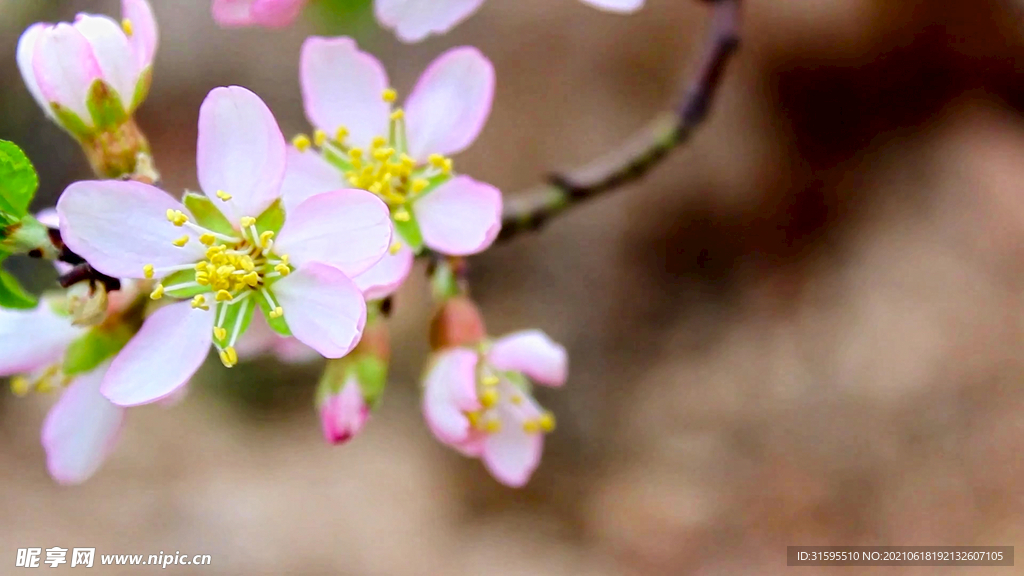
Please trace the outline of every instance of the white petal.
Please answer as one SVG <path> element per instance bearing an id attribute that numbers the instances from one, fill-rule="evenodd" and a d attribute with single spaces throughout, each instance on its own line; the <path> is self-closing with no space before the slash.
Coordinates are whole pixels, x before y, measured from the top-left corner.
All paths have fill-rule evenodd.
<path id="1" fill-rule="evenodd" d="M 118 94 L 123 105 L 126 109 L 131 106 L 139 74 L 139 69 L 127 37 L 119 24 L 108 17 L 80 14 L 73 25 L 88 41 L 105 80 Z"/>
<path id="2" fill-rule="evenodd" d="M 347 182 L 343 182 L 342 173 L 339 169 L 323 158 L 320 154 L 313 151 L 299 152 L 295 147 L 289 147 L 287 154 L 287 167 L 281 190 L 281 196 L 286 212 L 290 212 L 301 203 L 310 197 L 322 193 L 350 187 Z"/>
<path id="3" fill-rule="evenodd" d="M 473 350 L 458 348 L 440 353 L 424 379 L 423 414 L 429 427 L 439 441 L 452 445 L 466 442 L 470 435 L 470 424 L 464 412 L 479 410 L 480 406 L 476 391 L 476 371 L 478 356 Z"/>
<path id="4" fill-rule="evenodd" d="M 107 365 L 102 366 L 78 378 L 66 389 L 47 415 L 42 432 L 42 443 L 47 454 L 47 464 L 51 476 L 61 484 L 78 484 L 85 481 L 95 473 L 115 445 L 124 419 L 124 409 L 113 404 L 98 391 Z"/>
<path id="5" fill-rule="evenodd" d="M 483 0 L 375 0 L 374 4 L 377 18 L 383 25 L 394 30 L 399 39 L 405 42 L 420 42 L 431 34 L 443 34 L 467 18 L 483 4 Z"/>
<path id="6" fill-rule="evenodd" d="M 395 292 L 404 282 L 412 269 L 415 257 L 413 252 L 404 241 L 399 250 L 394 254 L 388 253 L 376 264 L 368 270 L 354 277 L 353 280 L 362 292 L 367 301 L 383 299 Z"/>
<path id="7" fill-rule="evenodd" d="M 82 181 L 70 185 L 58 200 L 57 209 L 60 219 L 62 240 L 76 253 L 84 258 L 96 269 L 115 278 L 142 278 L 144 265 L 153 264 L 156 268 L 193 263 L 203 259 L 205 251 L 192 232 L 185 228 L 176 227 L 166 219 L 167 209 L 186 211 L 180 203 L 161 190 L 145 184 L 128 181 Z M 182 248 L 172 245 L 172 240 L 188 234 L 192 239 Z"/>
<path id="8" fill-rule="evenodd" d="M 122 17 L 131 22 L 132 32 L 130 42 L 138 70 L 141 71 L 152 65 L 159 40 L 157 23 L 151 7 L 147 0 L 122 0 Z"/>
<path id="9" fill-rule="evenodd" d="M 470 255 L 483 251 L 493 243 L 501 229 L 502 199 L 500 191 L 488 184 L 476 181 L 467 176 L 457 176 L 439 187 L 414 201 L 413 207 L 425 244 L 432 249 L 442 254 L 458 256 Z"/>
<path id="10" fill-rule="evenodd" d="M 50 26 L 42 23 L 36 23 L 25 30 L 19 40 L 17 48 L 17 64 L 27 89 L 48 117 L 52 119 L 55 117 L 48 101 L 43 95 L 37 82 L 33 62 L 38 39 L 43 31 Z"/>
<path id="11" fill-rule="evenodd" d="M 300 267 L 290 275 L 273 284 L 272 291 L 284 311 L 284 317 L 294 337 L 327 358 L 340 358 L 349 353 L 360 340 L 366 320 L 366 308 L 364 299 L 355 284 L 342 272 L 328 265 L 312 263 Z"/>
<path id="12" fill-rule="evenodd" d="M 519 421 L 506 405 L 499 405 L 496 409 L 500 411 L 502 425 L 499 431 L 488 435 L 485 440 L 481 457 L 488 470 L 498 480 L 509 487 L 520 487 L 526 484 L 533 472 L 539 464 L 543 448 L 543 435 L 539 433 L 527 433 Z"/>
<path id="13" fill-rule="evenodd" d="M 157 311 L 145 321 L 141 329 L 114 359 L 103 381 L 101 392 L 111 401 L 120 406 L 131 406 L 150 403 L 166 398 L 184 386 L 204 361 L 211 347 L 214 312 L 190 308 L 192 303 L 186 301 L 165 306 Z"/>
<path id="14" fill-rule="evenodd" d="M 88 93 L 94 81 L 102 77 L 102 73 L 88 40 L 77 30 L 67 23 L 60 23 L 53 27 L 43 30 L 36 42 L 33 58 L 33 67 L 36 81 L 46 102 L 59 104 L 77 115 L 87 125 L 92 125 L 91 117 L 86 103 Z"/>
<path id="15" fill-rule="evenodd" d="M 564 347 L 550 339 L 545 333 L 539 330 L 526 330 L 507 335 L 494 342 L 488 353 L 488 360 L 496 369 L 504 371 L 517 371 L 525 374 L 537 383 L 555 387 L 563 385 L 567 377 L 568 361 L 567 353 Z"/>
<path id="16" fill-rule="evenodd" d="M 84 329 L 72 326 L 70 318 L 56 314 L 45 301 L 33 310 L 16 310 L 0 308 L 0 376 L 9 376 L 38 370 L 61 361 L 67 348 L 73 340 L 82 335 Z"/>

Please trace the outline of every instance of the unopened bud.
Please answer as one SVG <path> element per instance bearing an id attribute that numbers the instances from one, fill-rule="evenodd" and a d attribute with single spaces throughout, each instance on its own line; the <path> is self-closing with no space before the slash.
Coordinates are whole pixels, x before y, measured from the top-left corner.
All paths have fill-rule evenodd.
<path id="1" fill-rule="evenodd" d="M 430 343 L 434 350 L 465 346 L 474 346 L 484 339 L 486 335 L 486 329 L 480 311 L 470 298 L 466 296 L 456 296 L 445 301 L 438 310 L 431 323 L 430 336 Z"/>
<path id="2" fill-rule="evenodd" d="M 358 382 L 355 378 L 350 378 L 344 385 L 340 392 L 332 394 L 324 399 L 319 408 L 323 434 L 326 441 L 331 444 L 339 444 L 348 441 L 362 430 L 369 418 L 370 410 L 364 398 Z"/>

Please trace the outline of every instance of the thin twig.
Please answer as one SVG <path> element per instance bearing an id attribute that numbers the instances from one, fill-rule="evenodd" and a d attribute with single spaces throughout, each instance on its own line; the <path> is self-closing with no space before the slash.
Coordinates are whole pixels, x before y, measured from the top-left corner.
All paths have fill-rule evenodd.
<path id="1" fill-rule="evenodd" d="M 682 99 L 676 108 L 659 116 L 644 129 L 611 154 L 575 171 L 552 175 L 546 183 L 521 193 L 510 195 L 504 207 L 503 226 L 497 240 L 506 240 L 522 232 L 538 229 L 552 217 L 581 202 L 639 179 L 662 160 L 669 152 L 687 140 L 696 127 L 704 120 L 716 93 L 726 65 L 739 45 L 740 0 L 704 0 L 714 5 L 707 44 L 701 62 Z"/>

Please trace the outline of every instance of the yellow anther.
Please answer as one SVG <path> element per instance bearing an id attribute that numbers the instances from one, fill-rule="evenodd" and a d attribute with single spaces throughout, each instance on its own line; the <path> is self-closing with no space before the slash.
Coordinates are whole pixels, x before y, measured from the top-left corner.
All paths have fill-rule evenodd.
<path id="1" fill-rule="evenodd" d="M 442 168 L 443 174 L 448 175 L 452 173 L 453 167 L 453 162 L 450 158 L 446 158 L 444 164 Z"/>
<path id="2" fill-rule="evenodd" d="M 499 398 L 499 394 L 496 389 L 491 388 L 484 391 L 480 396 L 480 403 L 484 408 L 489 408 L 493 406 L 498 402 Z"/>
<path id="3" fill-rule="evenodd" d="M 416 163 L 415 159 L 409 155 L 405 153 L 400 155 L 400 160 L 403 166 L 407 169 L 411 169 L 415 167 Z"/>
<path id="4" fill-rule="evenodd" d="M 251 287 L 257 287 L 260 281 L 260 276 L 257 272 L 253 271 L 243 277 L 242 280 Z"/>
<path id="5" fill-rule="evenodd" d="M 435 153 L 430 155 L 428 159 L 429 163 L 436 168 L 441 168 L 445 165 L 445 160 L 444 156 Z"/>
<path id="6" fill-rule="evenodd" d="M 491 433 L 498 433 L 501 429 L 501 421 L 496 419 L 492 419 L 486 422 L 485 427 L 486 432 Z"/>
<path id="7" fill-rule="evenodd" d="M 342 142 L 348 137 L 349 133 L 348 129 L 341 125 L 336 132 L 335 137 L 338 142 Z"/>
<path id="8" fill-rule="evenodd" d="M 269 243 L 275 236 L 275 231 L 267 230 L 260 234 L 259 240 L 261 246 L 266 247 Z"/>
<path id="9" fill-rule="evenodd" d="M 415 194 L 420 193 L 426 189 L 430 184 L 428 180 L 420 178 L 412 180 L 410 187 L 411 191 Z"/>
<path id="10" fill-rule="evenodd" d="M 466 412 L 466 416 L 469 421 L 471 426 L 475 428 L 478 428 L 480 424 L 480 412 Z"/>
<path id="11" fill-rule="evenodd" d="M 57 389 L 49 379 L 43 379 L 38 382 L 35 390 L 39 393 L 50 393 Z"/>
<path id="12" fill-rule="evenodd" d="M 255 265 L 251 257 L 247 255 L 241 255 L 237 261 L 239 267 L 248 272 L 255 270 Z"/>
<path id="13" fill-rule="evenodd" d="M 273 319 L 279 318 L 283 316 L 284 312 L 282 307 L 278 306 L 273 310 L 269 313 L 270 318 Z"/>
<path id="14" fill-rule="evenodd" d="M 215 299 L 220 302 L 228 301 L 232 299 L 232 294 L 226 290 L 221 289 L 217 291 L 215 295 Z"/>
<path id="15" fill-rule="evenodd" d="M 153 300 L 158 300 L 163 297 L 165 288 L 162 284 L 158 284 L 152 292 L 151 291 L 150 298 Z"/>
<path id="16" fill-rule="evenodd" d="M 553 414 L 549 412 L 545 412 L 539 419 L 538 422 L 541 428 L 545 432 L 552 432 L 555 428 L 556 423 L 555 418 Z"/>
<path id="17" fill-rule="evenodd" d="M 361 159 L 364 152 L 361 148 L 355 147 L 349 150 L 349 155 L 352 160 L 356 161 Z"/>
<path id="18" fill-rule="evenodd" d="M 216 274 L 221 277 L 227 277 L 231 275 L 236 269 L 234 266 L 228 265 L 221 265 L 216 270 Z"/>
<path id="19" fill-rule="evenodd" d="M 15 396 L 24 397 L 31 391 L 31 383 L 25 376 L 16 376 L 11 379 L 10 384 L 12 392 Z"/>
<path id="20" fill-rule="evenodd" d="M 208 275 L 201 273 L 197 272 L 195 280 L 198 284 L 202 286 L 206 286 L 210 284 L 210 279 Z"/>
<path id="21" fill-rule="evenodd" d="M 394 215 L 394 220 L 401 222 L 408 222 L 411 218 L 411 216 L 407 209 L 403 208 L 399 208 Z"/>
<path id="22" fill-rule="evenodd" d="M 327 140 L 327 136 L 325 132 L 319 129 L 314 132 L 314 142 L 317 147 L 321 147 L 325 144 Z"/>
<path id="23" fill-rule="evenodd" d="M 206 298 L 202 295 L 197 295 L 192 298 L 191 304 L 191 308 L 196 309 L 209 310 L 209 307 L 206 303 Z"/>
<path id="24" fill-rule="evenodd" d="M 216 237 L 209 233 L 205 233 L 200 236 L 199 241 L 203 244 L 207 246 L 212 246 L 216 241 Z"/>
<path id="25" fill-rule="evenodd" d="M 189 241 L 189 237 L 186 235 L 172 241 L 172 244 L 178 247 L 184 247 L 187 243 Z"/>
<path id="26" fill-rule="evenodd" d="M 390 118 L 392 121 L 396 121 L 400 120 L 404 118 L 404 109 L 398 108 L 391 113 Z"/>
<path id="27" fill-rule="evenodd" d="M 396 90 L 389 88 L 384 91 L 382 95 L 382 99 L 386 102 L 391 103 L 397 100 L 398 95 Z"/>
<path id="28" fill-rule="evenodd" d="M 289 266 L 283 263 L 275 265 L 274 270 L 281 274 L 282 276 L 286 276 L 290 274 L 291 270 Z"/>
<path id="29" fill-rule="evenodd" d="M 488 375 L 482 378 L 482 383 L 484 386 L 491 387 L 495 386 L 501 381 L 498 377 L 494 375 Z"/>
<path id="30" fill-rule="evenodd" d="M 213 245 L 215 246 L 210 246 L 206 252 L 206 258 L 212 258 L 217 255 L 222 253 L 222 252 L 226 251 L 227 247 L 223 245 Z"/>
<path id="31" fill-rule="evenodd" d="M 253 217 L 249 216 L 245 216 L 240 219 L 241 226 L 247 228 L 254 225 L 257 220 Z"/>
<path id="32" fill-rule="evenodd" d="M 222 190 L 217 190 L 216 192 L 216 196 L 223 201 L 228 201 L 232 199 L 232 195 L 231 195 L 226 192 Z"/>
<path id="33" fill-rule="evenodd" d="M 523 431 L 529 434 L 534 434 L 540 432 L 541 428 L 540 422 L 534 419 L 523 421 Z"/>
<path id="34" fill-rule="evenodd" d="M 231 368 L 236 365 L 238 360 L 237 353 L 233 347 L 229 347 L 220 351 L 219 355 L 221 360 L 225 367 Z"/>
<path id="35" fill-rule="evenodd" d="M 176 226 L 180 227 L 188 222 L 188 218 L 183 212 L 175 210 L 168 209 L 166 213 L 167 219 Z"/>
<path id="36" fill-rule="evenodd" d="M 389 250 L 389 254 L 393 255 L 397 254 L 403 246 L 401 242 L 396 240 L 390 245 Z"/>
<path id="37" fill-rule="evenodd" d="M 293 146 L 300 152 L 305 152 L 311 146 L 311 142 L 308 136 L 303 134 L 299 134 L 294 137 L 292 141 Z"/>
<path id="38" fill-rule="evenodd" d="M 218 340 L 222 341 L 226 340 L 227 336 L 227 331 L 222 327 L 214 327 L 213 331 L 214 337 Z"/>
<path id="39" fill-rule="evenodd" d="M 144 277 L 147 279 L 153 279 L 155 272 L 155 268 L 153 264 L 147 264 L 143 266 Z"/>
<path id="40" fill-rule="evenodd" d="M 124 18 L 121 23 L 122 28 L 126 35 L 130 38 L 133 34 L 133 25 L 130 19 Z"/>
<path id="41" fill-rule="evenodd" d="M 285 254 L 280 256 L 280 260 L 282 264 L 288 265 L 289 263 L 289 254 Z"/>
<path id="42" fill-rule="evenodd" d="M 377 136 L 372 139 L 371 144 L 371 149 L 376 150 L 385 147 L 387 143 L 387 139 L 381 136 Z"/>

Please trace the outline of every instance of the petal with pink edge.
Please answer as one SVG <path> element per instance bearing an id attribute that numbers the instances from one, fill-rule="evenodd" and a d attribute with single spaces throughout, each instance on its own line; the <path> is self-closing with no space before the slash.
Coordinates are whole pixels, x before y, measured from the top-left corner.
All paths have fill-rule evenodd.
<path id="1" fill-rule="evenodd" d="M 585 3 L 599 9 L 611 12 L 626 13 L 634 12 L 643 7 L 645 0 L 580 0 Z"/>
<path id="2" fill-rule="evenodd" d="M 415 257 L 413 252 L 406 243 L 402 242 L 401 246 L 395 254 L 388 253 L 376 264 L 368 270 L 352 278 L 368 301 L 383 299 L 395 292 L 404 282 L 411 271 Z"/>
<path id="3" fill-rule="evenodd" d="M 139 70 L 131 50 L 128 38 L 120 25 L 107 16 L 97 16 L 79 13 L 73 25 L 88 41 L 105 80 L 118 94 L 123 105 L 129 107 L 134 96 Z"/>
<path id="4" fill-rule="evenodd" d="M 101 391 L 111 402 L 121 406 L 131 406 L 151 403 L 170 396 L 187 383 L 203 362 L 210 350 L 215 314 L 211 312 L 192 308 L 190 302 L 186 301 L 165 306 L 157 311 L 145 321 L 141 329 L 114 359 L 103 380 Z"/>
<path id="5" fill-rule="evenodd" d="M 568 361 L 567 353 L 564 347 L 550 339 L 542 330 L 525 330 L 507 335 L 494 342 L 488 353 L 488 362 L 498 370 L 522 372 L 537 383 L 556 387 L 563 385 L 567 377 Z"/>
<path id="6" fill-rule="evenodd" d="M 284 318 L 294 337 L 327 358 L 340 358 L 349 353 L 360 340 L 366 320 L 366 305 L 361 293 L 352 281 L 340 270 L 322 263 L 311 263 L 299 267 L 296 271 L 274 284 L 272 288 L 273 294 L 284 311 Z"/>
<path id="7" fill-rule="evenodd" d="M 76 379 L 63 393 L 47 415 L 42 430 L 42 443 L 47 455 L 47 464 L 50 475 L 61 484 L 69 485 L 82 483 L 96 472 L 115 445 L 123 422 L 124 409 L 113 404 L 102 395 L 99 390 L 106 367 L 105 365 Z"/>
<path id="8" fill-rule="evenodd" d="M 256 0 L 252 6 L 252 14 L 255 21 L 262 26 L 269 28 L 281 28 L 292 24 L 299 16 L 307 0 Z"/>
<path id="9" fill-rule="evenodd" d="M 488 248 L 497 236 L 501 228 L 502 200 L 500 191 L 491 185 L 477 181 L 467 176 L 458 176 L 413 202 L 413 207 L 425 244 L 440 253 L 457 256 L 475 254 Z"/>
<path id="10" fill-rule="evenodd" d="M 294 208 L 311 196 L 348 187 L 348 183 L 344 182 L 340 170 L 331 164 L 319 154 L 312 151 L 301 152 L 290 146 L 287 151 L 287 168 L 281 188 L 281 195 L 286 213 L 290 213 Z"/>
<path id="11" fill-rule="evenodd" d="M 61 196 L 57 204 L 62 238 L 69 248 L 84 258 L 99 271 L 116 278 L 142 278 L 144 265 L 151 264 L 158 268 L 193 263 L 203 258 L 205 249 L 188 229 L 174 226 L 166 217 L 167 209 L 186 211 L 180 203 L 161 190 L 149 185 L 130 181 L 83 181 L 71 184 Z M 193 238 L 183 247 L 177 247 L 171 242 L 185 234 Z"/>
<path id="12" fill-rule="evenodd" d="M 0 308 L 0 376 L 9 376 L 38 370 L 61 361 L 65 351 L 72 341 L 83 333 L 83 329 L 72 326 L 70 318 L 56 314 L 44 301 L 37 308 L 30 310 L 16 310 Z"/>
<path id="13" fill-rule="evenodd" d="M 452 445 L 468 442 L 471 430 L 465 412 L 479 410 L 480 406 L 476 390 L 476 370 L 478 355 L 472 350 L 459 348 L 439 353 L 424 381 L 423 414 L 428 425 L 435 436 L 441 442 Z"/>
<path id="14" fill-rule="evenodd" d="M 45 100 L 49 103 L 57 103 L 73 112 L 88 125 L 92 125 L 91 117 L 86 104 L 88 93 L 94 81 L 102 77 L 102 73 L 89 42 L 77 29 L 66 23 L 60 23 L 53 27 L 42 31 L 36 43 L 33 59 L 33 67 L 36 81 Z"/>
<path id="15" fill-rule="evenodd" d="M 341 126 L 348 130 L 350 145 L 367 149 L 375 136 L 387 136 L 391 106 L 381 98 L 389 83 L 386 72 L 381 64 L 373 56 L 358 49 L 355 41 L 350 38 L 333 38 L 311 37 L 303 43 L 300 64 L 300 79 L 306 115 L 311 124 L 333 137 Z"/>
<path id="16" fill-rule="evenodd" d="M 138 70 L 141 71 L 153 63 L 159 39 L 157 23 L 151 7 L 147 0 L 122 0 L 122 17 L 131 23 L 132 34 L 128 37 Z"/>
<path id="17" fill-rule="evenodd" d="M 369 408 L 366 403 L 357 380 L 353 378 L 347 381 L 341 391 L 327 399 L 320 411 L 323 435 L 327 443 L 336 444 L 348 441 L 362 430 L 369 417 Z"/>
<path id="18" fill-rule="evenodd" d="M 385 26 L 394 30 L 396 34 L 402 41 L 410 43 L 422 41 L 431 34 L 443 34 L 467 18 L 483 4 L 483 0 L 376 0 L 374 3 L 377 19 Z"/>
<path id="19" fill-rule="evenodd" d="M 234 86 L 217 88 L 211 91 L 202 104 L 199 116 L 199 131 L 197 149 L 197 170 L 201 189 L 236 223 L 243 216 L 257 217 L 278 198 L 286 166 L 286 147 L 285 140 L 271 111 L 257 95 L 245 88 Z M 217 191 L 224 191 L 233 198 L 223 203 L 217 196 Z"/>
<path id="20" fill-rule="evenodd" d="M 37 42 L 44 30 L 49 26 L 42 23 L 36 23 L 25 30 L 21 36 L 17 48 L 17 65 L 29 92 L 44 111 L 49 118 L 54 118 L 54 114 L 47 100 L 44 96 L 37 82 L 33 62 Z"/>
<path id="21" fill-rule="evenodd" d="M 278 254 L 288 254 L 292 263 L 300 267 L 307 263 L 315 262 L 330 265 L 342 271 L 350 278 L 366 271 L 384 257 L 390 245 L 393 230 L 387 206 L 373 194 L 362 190 L 348 189 L 324 193 L 309 198 L 287 213 L 287 219 L 275 241 L 274 252 Z"/>
<path id="22" fill-rule="evenodd" d="M 472 47 L 461 47 L 448 50 L 434 61 L 423 74 L 405 104 L 407 134 L 409 154 L 418 160 L 425 160 L 432 154 L 451 155 L 463 151 L 476 139 L 490 114 L 495 88 L 495 72 L 492 64 L 480 51 Z"/>
<path id="23" fill-rule="evenodd" d="M 496 409 L 503 412 L 500 417 L 503 424 L 499 430 L 486 437 L 481 457 L 485 465 L 494 478 L 505 485 L 516 488 L 525 485 L 539 464 L 543 448 L 543 436 L 538 433 L 526 433 L 508 405 L 501 404 Z"/>

